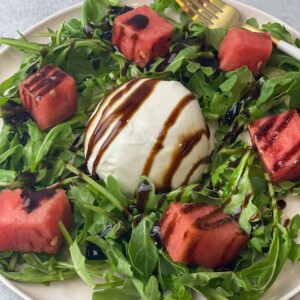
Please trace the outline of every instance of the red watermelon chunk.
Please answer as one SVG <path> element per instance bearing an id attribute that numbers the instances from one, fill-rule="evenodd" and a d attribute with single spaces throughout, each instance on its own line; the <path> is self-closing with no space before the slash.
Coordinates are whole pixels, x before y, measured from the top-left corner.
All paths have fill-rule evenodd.
<path id="1" fill-rule="evenodd" d="M 267 33 L 253 32 L 246 30 L 237 28 L 233 28 L 228 32 L 223 41 L 219 49 L 220 69 L 224 71 L 231 71 L 239 68 L 243 66 L 247 66 L 252 72 L 255 76 L 261 73 L 262 70 L 270 56 L 272 51 L 272 41 L 270 37 Z"/>
<path id="2" fill-rule="evenodd" d="M 173 32 L 173 26 L 167 21 L 146 5 L 144 5 L 121 15 L 115 18 L 113 27 L 112 38 L 112 44 L 118 47 L 122 53 L 128 60 L 135 61 L 139 66 L 144 67 L 156 57 L 160 57 L 165 55 L 169 52 L 168 48 L 170 45 Z"/>
<path id="3" fill-rule="evenodd" d="M 296 110 L 292 110 L 276 115 L 263 118 L 252 122 L 247 126 L 251 137 L 252 143 L 257 149 L 259 156 L 266 171 L 269 175 L 272 183 L 276 184 L 281 181 L 286 180 L 291 180 L 300 177 L 300 136 L 299 132 L 300 124 L 300 118 Z"/>
<path id="4" fill-rule="evenodd" d="M 59 229 L 58 222 L 62 221 L 67 228 L 70 228 L 72 223 L 72 215 L 70 205 L 64 190 L 45 190 L 37 192 L 21 190 L 22 189 L 11 190 L 5 189 L 0 192 L 0 251 L 13 251 L 47 253 L 53 254 L 58 252 L 63 240 L 62 234 Z"/>
<path id="5" fill-rule="evenodd" d="M 19 85 L 19 92 L 23 105 L 29 112 L 29 113 L 40 129 L 43 130 L 54 126 L 75 114 L 77 108 L 75 80 L 59 68 L 53 65 L 47 65 L 29 77 Z"/>
<path id="6" fill-rule="evenodd" d="M 197 203 L 193 204 L 189 203 L 185 204 L 173 202 L 169 206 L 163 215 L 161 222 L 161 240 L 171 258 L 175 262 L 179 262 L 194 265 L 198 265 L 211 268 L 219 267 L 231 262 L 234 258 L 245 246 L 249 238 L 240 228 L 237 222 L 231 216 L 225 215 L 218 206 L 201 203 Z"/>

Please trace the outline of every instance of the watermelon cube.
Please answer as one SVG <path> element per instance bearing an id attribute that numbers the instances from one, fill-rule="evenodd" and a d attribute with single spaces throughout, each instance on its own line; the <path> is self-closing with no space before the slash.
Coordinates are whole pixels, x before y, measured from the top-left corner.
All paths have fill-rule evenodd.
<path id="1" fill-rule="evenodd" d="M 160 238 L 168 253 L 174 262 L 179 262 L 194 265 L 198 265 L 211 268 L 220 267 L 232 261 L 245 246 L 249 239 L 246 233 L 240 228 L 238 223 L 230 216 L 224 214 L 218 206 L 214 205 L 208 205 L 204 203 L 186 203 L 172 202 L 164 213 L 161 220 Z"/>
<path id="2" fill-rule="evenodd" d="M 292 180 L 300 177 L 300 137 L 299 133 L 300 123 L 300 118 L 296 110 L 292 110 L 276 115 L 267 117 L 251 122 L 248 126 L 249 133 L 253 144 L 256 148 L 260 159 L 273 184 L 276 184 L 284 180 Z"/>
<path id="3" fill-rule="evenodd" d="M 28 77 L 28 78 L 19 85 L 19 92 L 22 103 L 38 126 L 42 130 L 49 128 L 54 126 L 75 114 L 77 108 L 75 80 L 59 68 L 51 64 L 44 67 L 37 72 Z"/>
<path id="4" fill-rule="evenodd" d="M 57 253 L 62 243 L 63 239 L 62 235 L 59 229 L 58 222 L 62 221 L 67 228 L 70 228 L 72 223 L 72 215 L 70 206 L 65 190 L 44 190 L 36 192 L 18 189 L 14 190 L 5 189 L 0 192 L 0 251 L 13 251 L 47 253 L 52 254 Z"/>
<path id="5" fill-rule="evenodd" d="M 252 72 L 255 76 L 261 73 L 262 70 L 270 56 L 272 51 L 272 41 L 270 37 L 267 33 L 253 32 L 247 30 L 236 28 L 232 28 L 227 34 L 223 40 L 219 49 L 218 55 L 220 62 L 220 69 L 224 71 L 231 71 L 239 68 L 243 66 L 247 66 Z"/>
<path id="6" fill-rule="evenodd" d="M 170 46 L 173 32 L 173 26 L 167 21 L 146 5 L 144 5 L 135 9 L 116 17 L 114 21 L 112 35 L 112 44 L 118 47 L 119 49 L 126 58 L 131 61 L 135 61 L 140 67 L 144 67 L 156 57 L 160 57 L 166 55 L 169 51 L 168 47 Z"/>

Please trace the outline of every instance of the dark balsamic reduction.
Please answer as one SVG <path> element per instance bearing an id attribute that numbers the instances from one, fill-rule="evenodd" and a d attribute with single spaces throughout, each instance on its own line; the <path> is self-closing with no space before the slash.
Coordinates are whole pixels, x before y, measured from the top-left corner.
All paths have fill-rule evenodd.
<path id="1" fill-rule="evenodd" d="M 256 131 L 254 135 L 256 140 L 260 140 L 268 134 L 270 129 L 272 128 L 277 118 L 276 116 L 273 117 L 268 119 L 265 123 L 261 124 L 260 128 Z"/>
<path id="2" fill-rule="evenodd" d="M 56 70 L 52 75 L 48 77 L 48 75 L 45 80 L 46 82 L 43 83 L 43 87 L 41 87 L 38 85 L 40 89 L 39 91 L 37 88 L 32 91 L 35 92 L 36 92 L 39 97 L 41 97 L 47 94 L 59 84 L 60 84 L 67 75 L 66 73 L 60 70 Z"/>
<path id="3" fill-rule="evenodd" d="M 89 24 L 84 25 L 83 29 L 83 33 L 85 34 L 87 38 L 92 38 L 94 30 L 97 27 L 93 24 L 91 23 L 87 23 Z"/>
<path id="4" fill-rule="evenodd" d="M 102 32 L 105 32 L 112 31 L 112 27 L 109 20 L 109 15 L 106 15 L 97 25 L 96 27 L 95 25 L 95 29 L 97 28 L 101 29 Z"/>
<path id="5" fill-rule="evenodd" d="M 265 226 L 271 223 L 273 218 L 273 212 L 272 210 L 268 210 L 263 213 L 263 217 L 262 222 L 263 220 L 263 225 L 265 225 Z"/>
<path id="6" fill-rule="evenodd" d="M 161 182 L 161 186 L 165 189 L 170 189 L 172 188 L 171 184 L 173 176 L 176 172 L 180 165 L 180 163 L 194 148 L 202 138 L 203 134 L 204 135 L 208 136 L 208 133 L 206 129 L 200 130 L 194 133 L 186 136 L 181 136 L 180 147 L 175 149 L 171 157 L 171 162 L 165 172 Z M 203 157 L 205 158 L 200 158 L 198 162 L 194 165 L 192 167 L 190 171 L 185 179 L 183 185 L 188 181 L 190 177 L 200 164 L 204 163 L 208 157 Z"/>
<path id="7" fill-rule="evenodd" d="M 258 229 L 263 223 L 261 219 L 260 220 L 252 222 L 250 222 L 252 231 L 253 233 L 253 231 Z"/>
<path id="8" fill-rule="evenodd" d="M 159 209 L 157 210 L 161 209 L 166 202 L 167 201 L 167 197 L 164 193 L 164 195 L 161 195 L 161 197 L 158 201 L 157 209 Z"/>
<path id="9" fill-rule="evenodd" d="M 122 215 L 127 218 L 131 217 L 130 216 L 130 213 L 127 208 L 124 208 L 122 211 Z"/>
<path id="10" fill-rule="evenodd" d="M 291 120 L 295 112 L 292 110 L 290 110 L 290 111 L 286 113 L 285 117 L 283 119 L 275 129 L 274 128 L 275 134 L 273 135 L 277 135 L 277 133 L 279 133 L 284 130 Z"/>
<path id="11" fill-rule="evenodd" d="M 127 73 L 128 67 L 130 66 L 130 62 L 126 61 L 123 68 L 121 70 L 121 76 L 125 77 Z"/>
<path id="12" fill-rule="evenodd" d="M 257 81 L 253 86 L 243 97 L 243 98 L 236 102 L 232 104 L 232 105 L 226 113 L 224 117 L 223 121 L 229 125 L 232 125 L 235 118 L 239 115 L 241 115 L 245 117 L 245 118 L 249 118 L 250 116 L 249 112 L 247 109 L 243 109 L 243 106 L 247 104 L 248 105 L 258 98 L 260 94 L 261 90 L 262 83 L 261 81 Z"/>
<path id="13" fill-rule="evenodd" d="M 100 248 L 96 245 L 92 243 L 89 242 L 88 241 L 85 255 L 87 259 L 92 260 L 103 260 L 107 258 L 106 256 Z M 113 226 L 112 224 L 108 224 L 100 233 L 96 235 L 98 237 L 102 239 L 112 230 Z"/>
<path id="14" fill-rule="evenodd" d="M 232 124 L 237 116 L 240 114 L 240 111 L 244 103 L 244 99 L 241 100 L 236 102 L 231 106 L 231 107 L 226 113 L 224 117 L 224 121 L 229 125 L 233 125 Z"/>
<path id="15" fill-rule="evenodd" d="M 150 235 L 153 239 L 156 246 L 161 249 L 164 248 L 164 247 L 161 241 L 160 236 L 160 227 L 159 223 L 155 223 L 150 233 Z"/>
<path id="16" fill-rule="evenodd" d="M 291 220 L 289 218 L 285 220 L 283 225 L 285 226 L 283 227 L 288 227 L 290 223 Z"/>
<path id="17" fill-rule="evenodd" d="M 25 73 L 25 79 L 27 78 L 31 75 L 37 72 L 39 68 L 40 64 L 39 66 L 39 63 L 35 63 L 35 64 L 29 67 Z"/>
<path id="18" fill-rule="evenodd" d="M 250 200 L 253 195 L 253 193 L 249 192 L 246 196 L 243 204 L 242 207 L 245 208 L 248 206 Z"/>
<path id="19" fill-rule="evenodd" d="M 110 16 L 115 15 L 120 15 L 125 13 L 133 9 L 132 7 L 127 6 L 121 7 L 117 6 L 113 6 L 102 19 L 99 23 L 95 24 L 91 23 L 86 24 L 83 28 L 83 32 L 86 36 L 88 38 L 92 38 L 97 29 L 100 29 L 102 33 L 100 34 L 100 38 L 104 40 L 110 41 L 112 36 L 112 26 L 110 23 Z"/>
<path id="20" fill-rule="evenodd" d="M 133 10 L 133 7 L 125 6 L 112 6 L 108 12 L 108 14 L 110 14 L 121 15 L 130 11 Z"/>
<path id="21" fill-rule="evenodd" d="M 86 248 L 85 257 L 89 260 L 105 260 L 107 258 L 106 256 L 99 247 L 92 243 L 88 243 L 87 247 Z"/>
<path id="22" fill-rule="evenodd" d="M 178 216 L 178 214 L 176 213 L 174 213 L 172 219 L 168 224 L 167 228 L 166 228 L 164 233 L 162 237 L 162 235 L 160 235 L 160 238 L 163 244 L 166 245 L 169 243 L 169 239 L 170 239 L 174 231 Z M 163 224 L 164 222 L 164 216 L 161 221 Z"/>
<path id="23" fill-rule="evenodd" d="M 86 161 L 88 161 L 93 151 L 94 143 L 95 145 L 103 133 L 104 134 L 108 128 L 103 128 L 102 123 L 107 116 L 106 117 L 107 112 L 107 108 L 105 108 L 97 125 L 95 129 L 88 142 L 87 152 L 86 157 Z M 97 110 L 91 118 L 87 126 L 86 130 L 87 132 L 88 128 L 91 126 L 90 124 L 94 123 L 102 107 L 102 106 L 106 105 L 107 99 L 109 99 L 110 94 L 108 94 L 108 96 L 102 100 Z M 120 91 L 119 91 L 114 95 L 110 101 L 110 103 L 113 103 L 119 100 L 122 96 L 128 89 L 128 84 L 125 83 L 119 87 Z M 86 140 L 87 135 L 85 135 L 84 140 L 84 145 Z"/>
<path id="24" fill-rule="evenodd" d="M 157 187 L 159 192 L 166 192 L 171 190 L 171 184 L 173 176 L 180 165 L 180 161 L 182 161 L 193 149 L 202 138 L 204 134 L 209 140 L 209 135 L 210 135 L 208 127 L 204 130 L 200 130 L 190 135 L 182 137 L 180 143 L 180 147 L 175 149 L 172 155 L 172 159 L 170 164 L 162 180 L 161 186 Z M 156 156 L 163 148 L 163 143 L 166 137 L 169 130 L 175 123 L 179 115 L 187 104 L 195 98 L 191 95 L 186 95 L 178 104 L 165 122 L 156 142 L 153 147 L 148 157 L 144 166 L 142 174 L 148 176 L 149 176 L 154 161 Z M 207 157 L 201 157 L 198 161 L 194 163 L 181 185 L 186 185 L 196 169 L 207 161 Z"/>
<path id="25" fill-rule="evenodd" d="M 40 201 L 45 200 L 47 200 L 53 197 L 56 193 L 56 191 L 52 189 L 46 189 L 38 191 L 27 190 L 23 190 L 21 194 L 21 197 L 23 201 L 23 208 L 27 210 L 28 213 L 30 213 L 36 208 L 39 206 Z"/>
<path id="26" fill-rule="evenodd" d="M 103 238 L 112 230 L 113 226 L 113 224 L 108 224 L 98 235 L 97 233 L 97 237 L 102 238 Z"/>
<path id="27" fill-rule="evenodd" d="M 173 62 L 177 54 L 187 46 L 201 46 L 202 42 L 202 40 L 197 38 L 187 37 L 188 38 L 179 39 L 172 49 L 171 51 L 157 67 L 156 66 L 155 72 L 161 72 L 165 71 L 168 66 Z M 218 62 L 217 53 L 205 52 L 201 52 L 198 57 L 191 59 L 194 63 L 195 62 L 204 67 L 212 67 L 216 72 L 218 69 Z M 187 76 L 187 80 L 189 79 Z M 203 50 L 206 51 L 206 49 Z"/>
<path id="28" fill-rule="evenodd" d="M 280 198 L 277 202 L 278 209 L 282 210 L 286 208 L 286 204 L 287 205 L 285 200 L 281 199 Z"/>
<path id="29" fill-rule="evenodd" d="M 177 121 L 178 117 L 180 114 L 184 109 L 191 101 L 195 100 L 195 98 L 191 93 L 180 100 L 177 105 L 164 123 L 163 127 L 159 134 L 159 135 L 156 140 L 156 142 L 152 148 L 149 155 L 143 168 L 142 174 L 148 176 L 150 174 L 154 160 L 157 155 L 163 148 L 163 143 L 169 131 L 175 123 Z M 179 165 L 178 161 L 177 162 Z"/>
<path id="30" fill-rule="evenodd" d="M 142 213 L 137 215 L 136 215 L 133 221 L 133 225 L 136 226 L 140 225 L 139 224 L 143 219 L 143 218 L 147 215 Z"/>
<path id="31" fill-rule="evenodd" d="M 92 62 L 92 66 L 95 71 L 98 71 L 100 67 L 101 62 L 100 61 L 99 59 L 93 59 Z"/>
<path id="32" fill-rule="evenodd" d="M 3 119 L 4 117 L 4 121 L 9 124 L 13 126 L 20 124 L 25 122 L 30 118 L 28 112 L 20 105 L 10 100 L 5 103 L 6 104 L 1 105 L 0 110 L 0 114 Z"/>
<path id="33" fill-rule="evenodd" d="M 146 28 L 149 22 L 149 21 L 148 17 L 142 14 L 135 14 L 134 16 L 127 20 L 127 24 L 132 26 L 134 29 L 135 30 L 141 30 Z"/>
<path id="34" fill-rule="evenodd" d="M 168 65 L 172 63 L 176 56 L 181 50 L 185 48 L 185 47 L 184 43 L 179 43 L 175 45 L 169 55 L 156 67 L 155 72 L 161 72 L 165 71 L 165 70 L 168 66 Z"/>
<path id="35" fill-rule="evenodd" d="M 79 134 L 74 140 L 71 147 L 71 150 L 75 152 L 79 149 L 82 148 L 83 142 L 83 138 L 81 134 Z"/>
<path id="36" fill-rule="evenodd" d="M 42 58 L 46 58 L 49 52 L 49 49 L 45 48 L 42 48 L 40 51 L 40 56 L 41 54 Z"/>
<path id="37" fill-rule="evenodd" d="M 91 154 L 94 146 L 97 142 L 110 127 L 113 126 L 110 133 L 102 144 L 97 156 L 94 162 L 93 167 L 93 173 L 95 173 L 97 166 L 103 155 L 109 146 L 126 125 L 128 120 L 134 115 L 146 100 L 151 93 L 159 80 L 152 79 L 145 81 L 136 89 L 117 107 L 113 111 L 108 114 L 105 109 L 90 139 L 87 151 L 86 160 L 89 160 Z M 134 85 L 136 81 L 134 80 L 124 86 L 124 88 L 111 99 L 111 103 L 120 99 L 124 92 L 130 88 L 130 86 Z M 92 122 L 90 121 L 87 127 L 88 128 Z M 101 102 L 105 104 L 105 100 Z M 93 116 L 97 117 L 97 113 Z M 114 121 L 118 118 L 118 122 Z"/>
<path id="38" fill-rule="evenodd" d="M 30 89 L 31 86 L 33 86 L 43 79 L 45 77 L 46 77 L 48 71 L 51 71 L 54 67 L 55 66 L 50 64 L 48 65 L 47 65 L 40 71 L 35 74 L 36 76 L 31 77 L 31 79 L 27 81 L 24 85 L 25 89 Z"/>
<path id="39" fill-rule="evenodd" d="M 195 223 L 195 224 L 198 229 L 205 230 L 212 230 L 222 226 L 228 223 L 230 223 L 234 221 L 232 217 L 229 216 L 212 222 L 209 222 L 209 215 L 206 216 L 202 218 L 198 218 Z"/>
<path id="40" fill-rule="evenodd" d="M 73 42 L 67 47 L 66 51 L 67 49 L 65 59 L 68 59 L 72 52 L 76 44 L 76 42 Z"/>
<path id="41" fill-rule="evenodd" d="M 138 187 L 137 192 L 136 203 L 136 207 L 139 212 L 143 212 L 144 211 L 148 201 L 150 193 L 151 193 L 152 187 L 151 183 L 146 179 L 142 181 Z"/>
<path id="42" fill-rule="evenodd" d="M 262 247 L 262 253 L 268 253 L 270 249 L 270 247 L 268 246 L 264 246 L 266 247 Z"/>
<path id="43" fill-rule="evenodd" d="M 110 30 L 106 30 L 108 31 L 104 31 L 100 36 L 100 38 L 104 40 L 111 41 L 112 35 L 112 31 Z"/>
<path id="44" fill-rule="evenodd" d="M 199 183 L 199 185 L 198 183 L 195 187 L 194 186 L 192 190 L 195 192 L 201 192 L 203 190 L 204 186 L 203 185 Z"/>
<path id="45" fill-rule="evenodd" d="M 22 186 L 26 188 L 32 188 L 36 182 L 38 174 L 38 172 L 37 171 L 33 173 L 24 171 L 20 171 L 18 176 L 17 179 L 18 181 L 22 182 Z"/>
<path id="46" fill-rule="evenodd" d="M 199 158 L 198 161 L 197 160 L 189 171 L 181 185 L 182 186 L 186 185 L 188 184 L 191 177 L 198 168 L 201 165 L 205 164 L 207 162 L 208 158 L 208 156 L 204 156 L 206 157 Z"/>
<path id="47" fill-rule="evenodd" d="M 20 137 L 20 144 L 23 146 L 25 146 L 27 143 L 29 139 L 29 134 L 26 132 L 24 132 Z"/>
<path id="48" fill-rule="evenodd" d="M 286 162 L 290 160 L 296 155 L 297 156 L 293 159 L 294 167 L 298 166 L 298 165 L 300 161 L 300 155 L 299 151 L 300 145 L 300 141 L 296 143 L 288 152 L 284 153 L 283 157 L 280 160 L 276 161 L 272 169 L 273 172 L 276 172 L 286 165 Z M 291 168 L 290 171 L 292 170 Z"/>
<path id="49" fill-rule="evenodd" d="M 230 162 L 228 165 L 227 169 L 233 169 L 237 167 L 238 167 L 239 164 L 241 160 L 241 158 L 239 158 L 235 159 L 235 160 Z"/>
<path id="50" fill-rule="evenodd" d="M 289 123 L 293 117 L 296 111 L 290 110 L 279 123 L 275 126 L 276 121 L 278 120 L 278 116 L 274 116 L 269 118 L 266 122 L 262 124 L 258 130 L 254 133 L 255 139 L 259 141 L 263 139 L 265 144 L 261 147 L 262 151 L 265 151 L 271 147 L 278 138 L 280 134 L 286 127 Z M 300 144 L 298 144 L 285 154 L 283 158 L 275 163 L 273 167 L 273 171 L 277 171 L 288 160 L 294 155 L 298 152 L 298 148 Z"/>
<path id="51" fill-rule="evenodd" d="M 187 214 L 191 213 L 194 209 L 198 209 L 203 207 L 206 206 L 207 206 L 207 204 L 199 202 L 200 203 L 188 203 L 183 205 L 181 209 L 181 211 L 183 214 Z"/>
<path id="52" fill-rule="evenodd" d="M 134 215 L 135 215 L 137 211 L 136 208 L 136 204 L 130 204 L 127 208 L 128 212 Z"/>
<path id="53" fill-rule="evenodd" d="M 234 261 L 233 261 L 229 263 L 220 267 L 216 268 L 214 268 L 214 271 L 217 272 L 227 272 L 234 271 L 234 270 L 236 266 L 236 262 Z"/>
<path id="54" fill-rule="evenodd" d="M 35 96 L 35 100 L 39 101 L 42 97 L 48 93 L 64 80 L 66 78 L 67 74 L 61 70 L 56 68 L 55 66 L 50 64 L 46 66 L 31 79 L 27 82 L 24 84 L 24 88 L 34 95 Z"/>
<path id="55" fill-rule="evenodd" d="M 250 221 L 251 223 L 251 221 L 256 222 L 256 220 L 260 218 L 260 213 L 258 211 L 253 215 L 251 216 Z"/>
<path id="56" fill-rule="evenodd" d="M 218 68 L 218 58 L 217 60 L 216 56 L 200 56 L 195 60 L 194 61 L 199 63 L 201 66 L 206 67 L 211 67 L 215 70 L 219 69 Z"/>
<path id="57" fill-rule="evenodd" d="M 234 143 L 238 136 L 243 132 L 244 128 L 237 123 L 233 123 L 233 124 L 229 129 L 228 133 L 224 136 L 223 141 L 225 142 Z"/>

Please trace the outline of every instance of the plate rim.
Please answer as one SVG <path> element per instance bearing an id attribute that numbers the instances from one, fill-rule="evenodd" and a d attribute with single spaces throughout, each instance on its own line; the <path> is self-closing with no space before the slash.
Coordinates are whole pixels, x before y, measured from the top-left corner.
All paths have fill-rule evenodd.
<path id="1" fill-rule="evenodd" d="M 71 13 L 71 12 L 79 10 L 83 4 L 84 3 L 79 3 L 72 5 L 52 14 L 37 22 L 36 23 L 25 30 L 21 34 L 26 37 L 27 36 L 36 32 L 38 28 L 52 21 L 53 19 L 58 18 L 64 15 Z M 0 56 L 10 49 L 10 47 L 6 45 L 3 45 L 0 49 Z M 22 37 L 19 35 L 15 38 L 19 39 Z"/>
<path id="2" fill-rule="evenodd" d="M 262 14 L 272 20 L 273 23 L 274 21 L 284 26 L 287 30 L 291 32 L 294 40 L 296 37 L 300 38 L 300 27 L 299 30 L 294 28 L 290 25 L 283 21 L 279 18 L 274 16 L 269 13 L 255 7 L 249 4 L 235 0 L 222 0 L 222 1 L 235 4 L 236 5 L 245 7 L 245 8 L 253 10 L 260 14 Z"/>
<path id="3" fill-rule="evenodd" d="M 67 14 L 74 14 L 79 12 L 84 2 L 81 2 L 70 6 L 54 13 L 37 22 L 33 25 L 26 29 L 22 34 L 25 37 L 31 34 L 37 33 L 39 28 L 54 20 L 54 19 L 62 17 Z M 240 6 L 245 9 L 249 9 L 269 19 L 273 22 L 276 22 L 284 26 L 291 33 L 293 41 L 296 38 L 300 38 L 300 30 L 294 28 L 290 25 L 276 17 L 265 11 L 257 8 L 249 4 L 237 1 L 238 0 L 224 0 L 224 2 L 228 2 L 228 4 L 232 4 L 234 6 Z M 0 276 L 0 281 L 8 288 L 18 296 L 25 300 L 34 300 L 15 285 L 13 280 L 10 280 L 1 275 Z M 296 295 L 300 292 L 300 283 L 299 286 L 291 290 L 286 294 L 278 300 L 287 300 Z M 9 46 L 3 45 L 5 46 L 0 47 L 0 57 L 10 50 Z M 141 4 L 140 2 L 137 2 L 137 6 Z M 22 36 L 17 36 L 18 40 Z"/>

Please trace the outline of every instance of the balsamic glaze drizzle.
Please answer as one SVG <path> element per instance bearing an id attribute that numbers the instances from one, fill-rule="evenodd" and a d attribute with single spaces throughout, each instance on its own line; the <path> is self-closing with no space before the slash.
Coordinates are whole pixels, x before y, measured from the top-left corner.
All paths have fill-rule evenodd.
<path id="1" fill-rule="evenodd" d="M 129 25 L 131 25 L 134 29 L 138 31 L 143 29 L 146 28 L 149 22 L 149 21 L 148 17 L 142 14 L 135 14 L 132 18 L 128 19 L 126 23 Z"/>
<path id="2" fill-rule="evenodd" d="M 49 199 L 53 197 L 55 195 L 56 191 L 57 190 L 51 189 L 45 189 L 43 190 L 38 191 L 26 190 L 22 190 L 21 197 L 23 201 L 23 208 L 26 209 L 27 212 L 30 213 L 36 208 L 39 206 L 40 201 Z"/>

